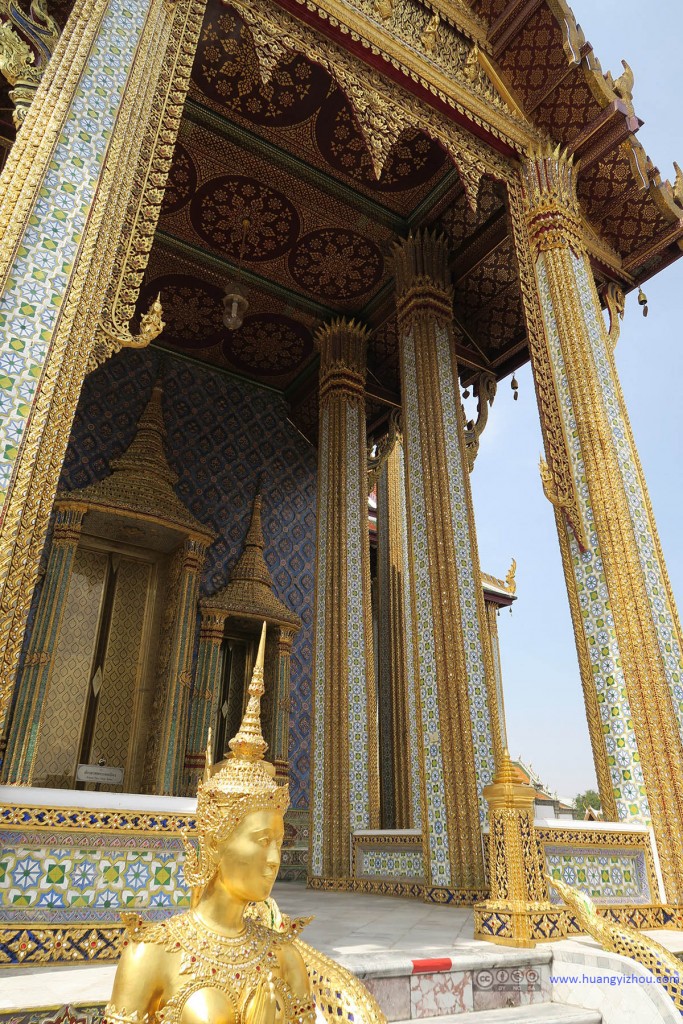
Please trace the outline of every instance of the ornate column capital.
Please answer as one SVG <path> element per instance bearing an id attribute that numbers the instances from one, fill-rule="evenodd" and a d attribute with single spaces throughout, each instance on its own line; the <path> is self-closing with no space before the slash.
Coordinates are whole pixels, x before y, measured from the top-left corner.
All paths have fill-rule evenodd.
<path id="1" fill-rule="evenodd" d="M 452 320 L 453 292 L 449 267 L 450 249 L 446 237 L 426 230 L 421 230 L 392 246 L 392 256 L 396 290 L 397 312 L 400 321 L 406 322 L 411 320 L 414 313 L 419 310 L 419 315 L 424 316 L 426 307 L 438 319 L 445 319 L 449 324 Z"/>
<path id="2" fill-rule="evenodd" d="M 580 209 L 576 190 L 578 166 L 567 152 L 556 149 L 540 150 L 523 163 L 521 169 L 522 188 L 526 209 L 529 238 L 535 254 L 567 246 L 578 254 L 584 251 L 583 232 Z"/>
<path id="3" fill-rule="evenodd" d="M 320 400 L 321 408 L 331 391 L 342 392 L 348 398 L 364 398 L 366 374 L 366 358 L 368 331 L 365 326 L 354 320 L 339 318 L 317 329 L 315 339 L 320 355 Z"/>
<path id="4" fill-rule="evenodd" d="M 218 646 L 222 643 L 224 636 L 225 621 L 228 614 L 214 609 L 201 609 L 200 634 L 200 639 L 208 641 Z"/>
<path id="5" fill-rule="evenodd" d="M 60 505 L 56 508 L 53 535 L 53 543 L 77 543 L 81 534 L 82 522 L 87 509 L 86 505 L 75 502 Z"/>
<path id="6" fill-rule="evenodd" d="M 205 541 L 195 537 L 190 536 L 185 539 L 183 546 L 183 570 L 186 572 L 199 573 L 202 569 L 207 549 L 207 545 Z"/>
<path id="7" fill-rule="evenodd" d="M 278 650 L 280 654 L 286 654 L 291 653 L 293 640 L 298 630 L 294 628 L 281 626 L 279 629 L 278 642 Z"/>

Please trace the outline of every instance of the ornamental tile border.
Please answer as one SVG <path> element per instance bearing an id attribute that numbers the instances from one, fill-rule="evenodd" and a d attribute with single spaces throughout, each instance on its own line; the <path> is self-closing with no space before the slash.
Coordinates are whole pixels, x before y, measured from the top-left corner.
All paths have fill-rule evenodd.
<path id="1" fill-rule="evenodd" d="M 566 525 L 584 631 L 593 673 L 605 741 L 606 753 L 619 819 L 649 821 L 650 815 L 620 656 L 598 540 L 564 359 L 551 297 L 544 257 L 540 255 L 537 262 L 539 293 L 559 403 L 569 444 L 568 455 L 581 505 L 586 538 L 586 549 L 581 551 L 570 527 Z"/>

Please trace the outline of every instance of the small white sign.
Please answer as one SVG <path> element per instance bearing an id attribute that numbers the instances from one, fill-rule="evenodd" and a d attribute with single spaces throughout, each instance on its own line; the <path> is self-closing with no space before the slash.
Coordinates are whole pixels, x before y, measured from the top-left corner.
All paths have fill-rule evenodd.
<path id="1" fill-rule="evenodd" d="M 80 782 L 105 784 L 117 786 L 123 784 L 124 774 L 124 768 L 104 766 L 96 764 L 79 764 L 77 769 L 76 780 Z"/>

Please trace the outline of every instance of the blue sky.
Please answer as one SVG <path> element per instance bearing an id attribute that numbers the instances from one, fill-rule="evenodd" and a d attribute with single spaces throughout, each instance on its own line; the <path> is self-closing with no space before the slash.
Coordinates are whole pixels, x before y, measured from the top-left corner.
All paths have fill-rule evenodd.
<path id="1" fill-rule="evenodd" d="M 472 477 L 482 569 L 503 577 L 513 556 L 517 559 L 518 599 L 511 614 L 502 611 L 499 620 L 510 753 L 531 762 L 547 785 L 567 797 L 596 785 L 566 593 L 552 511 L 543 494 L 538 471 L 542 442 L 529 365 L 518 372 L 519 400 L 513 403 L 509 379 L 501 382 Z M 674 593 L 680 607 L 683 602 L 683 549 L 680 539 L 682 485 L 683 387 L 683 258 L 648 282 L 649 317 L 643 318 L 634 293 L 629 295 L 616 360 L 660 535 Z M 639 0 L 574 0 L 571 6 L 603 67 L 617 78 L 625 57 L 635 73 L 634 102 L 637 115 L 645 122 L 637 136 L 664 177 L 674 181 L 673 160 L 683 165 L 682 92 L 680 82 L 680 0 L 663 0 L 645 5 Z"/>

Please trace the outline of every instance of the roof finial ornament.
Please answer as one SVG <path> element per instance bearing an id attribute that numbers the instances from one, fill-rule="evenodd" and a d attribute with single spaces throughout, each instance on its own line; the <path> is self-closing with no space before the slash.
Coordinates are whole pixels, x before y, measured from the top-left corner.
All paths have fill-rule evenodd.
<path id="1" fill-rule="evenodd" d="M 608 85 L 613 91 L 618 98 L 622 100 L 627 108 L 629 114 L 633 115 L 634 111 L 633 100 L 634 74 L 628 63 L 624 60 L 621 61 L 624 71 L 615 82 L 612 75 L 609 71 L 605 74 L 605 79 Z"/>
<path id="2" fill-rule="evenodd" d="M 675 201 L 681 206 L 683 207 L 683 172 L 678 164 L 674 161 L 673 165 L 676 175 L 673 187 L 673 193 Z"/>

